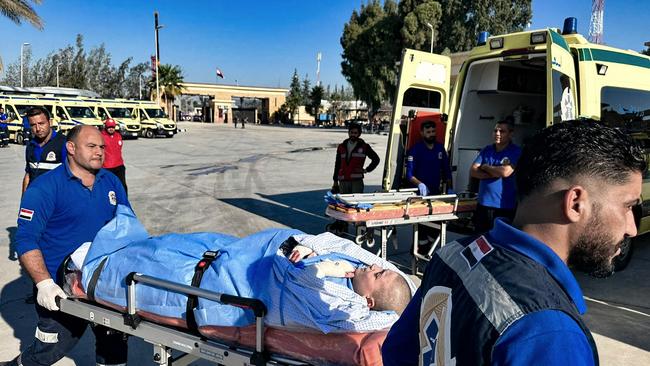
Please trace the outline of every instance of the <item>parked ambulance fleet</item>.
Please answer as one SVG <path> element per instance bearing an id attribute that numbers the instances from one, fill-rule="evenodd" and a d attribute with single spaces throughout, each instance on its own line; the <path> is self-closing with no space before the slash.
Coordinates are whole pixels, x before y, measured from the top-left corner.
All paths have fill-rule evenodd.
<path id="1" fill-rule="evenodd" d="M 120 99 L 104 99 L 61 97 L 52 97 L 32 95 L 0 94 L 0 105 L 8 116 L 7 122 L 10 140 L 21 145 L 24 141 L 29 132 L 23 122 L 23 117 L 28 109 L 35 106 L 42 106 L 49 112 L 53 128 L 65 134 L 69 130 L 77 125 L 91 125 L 102 129 L 104 120 L 111 118 L 116 121 L 118 130 L 124 138 L 136 138 L 140 137 L 153 138 L 157 136 L 172 138 L 177 132 L 177 124 L 169 118 L 159 105 L 151 101 L 144 101 Z"/>

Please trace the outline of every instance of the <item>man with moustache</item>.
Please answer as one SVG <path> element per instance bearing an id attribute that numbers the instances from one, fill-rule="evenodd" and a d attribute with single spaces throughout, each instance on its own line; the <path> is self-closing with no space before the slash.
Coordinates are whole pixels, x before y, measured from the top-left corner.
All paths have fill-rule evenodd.
<path id="1" fill-rule="evenodd" d="M 26 115 L 32 135 L 32 139 L 28 143 L 26 149 L 26 161 L 25 174 L 22 185 L 22 192 L 24 193 L 28 186 L 40 176 L 60 166 L 65 160 L 67 155 L 65 146 L 66 142 L 66 138 L 52 129 L 50 119 L 49 112 L 43 107 L 37 106 L 27 110 Z"/>
<path id="2" fill-rule="evenodd" d="M 364 193 L 364 174 L 371 172 L 378 166 L 380 159 L 374 150 L 365 141 L 360 138 L 361 132 L 361 126 L 352 122 L 348 127 L 348 138 L 338 145 L 336 155 L 333 180 L 332 192 L 345 194 L 360 193 Z M 366 157 L 370 158 L 371 162 L 368 167 L 364 168 Z"/>
<path id="3" fill-rule="evenodd" d="M 102 168 L 104 157 L 104 141 L 99 131 L 93 126 L 77 126 L 69 131 L 66 145 L 67 161 L 32 183 L 23 195 L 17 222 L 16 247 L 21 264 L 35 283 L 38 320 L 34 341 L 25 351 L 12 361 L 0 363 L 0 365 L 23 366 L 49 365 L 54 364 L 68 353 L 82 336 L 87 326 L 84 320 L 60 312 L 56 302 L 56 297 L 67 298 L 57 283 L 58 270 L 65 258 L 85 242 L 92 241 L 99 230 L 114 217 L 118 204 L 129 205 L 123 186 L 117 177 Z M 100 326 L 93 326 L 96 339 L 96 360 L 98 365 L 126 365 L 127 345 L 124 335 Z"/>
<path id="4" fill-rule="evenodd" d="M 398 321 L 390 330 L 382 350 L 384 365 L 489 365 L 598 365 L 598 353 L 591 334 L 582 320 L 586 307 L 580 288 L 568 266 L 602 277 L 613 272 L 612 259 L 618 254 L 623 239 L 637 235 L 633 207 L 639 203 L 646 162 L 642 151 L 630 138 L 619 131 L 589 120 L 560 123 L 542 130 L 526 143 L 517 168 L 518 208 L 513 221 L 497 218 L 493 229 L 479 237 L 455 241 L 436 251 L 428 266 L 420 288 Z"/>
<path id="5" fill-rule="evenodd" d="M 446 187 L 451 189 L 452 185 L 451 176 L 451 171 L 448 156 L 444 148 L 441 144 L 436 143 L 435 121 L 427 120 L 420 125 L 420 132 L 422 140 L 409 149 L 407 153 L 406 176 L 407 180 L 415 187 L 417 187 L 421 196 L 437 195 L 441 193 L 447 193 L 441 190 L 441 182 L 443 178 Z M 418 251 L 422 254 L 428 253 L 434 242 L 434 237 L 437 235 L 436 230 L 424 225 L 419 225 Z"/>

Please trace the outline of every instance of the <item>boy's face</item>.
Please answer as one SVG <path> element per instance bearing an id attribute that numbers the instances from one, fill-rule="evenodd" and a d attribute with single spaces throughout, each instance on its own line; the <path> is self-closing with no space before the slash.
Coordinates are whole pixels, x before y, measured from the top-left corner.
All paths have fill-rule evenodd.
<path id="1" fill-rule="evenodd" d="M 376 291 L 386 286 L 390 286 L 399 276 L 399 274 L 390 270 L 385 270 L 380 266 L 372 264 L 372 266 L 363 268 L 357 268 L 354 273 L 353 284 L 354 291 L 358 294 L 365 297 L 371 296 Z"/>

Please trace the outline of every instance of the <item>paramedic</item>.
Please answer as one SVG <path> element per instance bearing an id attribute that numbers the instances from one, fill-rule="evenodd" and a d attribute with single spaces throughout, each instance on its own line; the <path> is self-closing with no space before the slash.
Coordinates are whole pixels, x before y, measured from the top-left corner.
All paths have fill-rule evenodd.
<path id="1" fill-rule="evenodd" d="M 123 140 L 121 134 L 116 132 L 116 122 L 108 117 L 104 123 L 105 129 L 101 132 L 105 145 L 105 149 L 104 153 L 105 157 L 103 167 L 117 176 L 128 195 L 128 190 L 125 178 L 125 168 L 122 153 Z"/>
<path id="2" fill-rule="evenodd" d="M 514 132 L 514 124 L 512 119 L 505 119 L 495 124 L 493 135 L 495 143 L 487 146 L 482 149 L 470 168 L 470 176 L 480 180 L 477 209 L 474 214 L 474 222 L 476 233 L 482 233 L 491 229 L 495 218 L 502 217 L 510 219 L 514 217 L 516 202 L 515 168 L 521 154 L 521 148 L 512 142 L 512 136 Z"/>
<path id="3" fill-rule="evenodd" d="M 26 150 L 26 161 L 25 174 L 23 179 L 22 188 L 23 193 L 32 182 L 41 175 L 54 169 L 61 165 L 66 159 L 66 138 L 52 129 L 50 120 L 49 113 L 44 107 L 37 106 L 27 110 L 25 117 L 27 118 L 32 134 L 32 138 L 27 145 Z"/>
<path id="4" fill-rule="evenodd" d="M 0 106 L 0 147 L 3 147 L 8 146 L 9 138 L 9 134 L 7 122 L 8 117 L 6 113 L 4 113 L 4 109 Z"/>
<path id="5" fill-rule="evenodd" d="M 332 192 L 345 194 L 360 193 L 364 193 L 364 187 L 363 178 L 365 173 L 370 173 L 378 166 L 380 159 L 374 150 L 363 140 L 359 137 L 361 134 L 361 126 L 357 124 L 351 123 L 348 127 L 348 134 L 349 138 L 345 140 L 337 147 L 333 179 L 334 183 L 332 188 Z M 369 157 L 371 161 L 367 168 L 364 168 L 366 157 Z"/>
<path id="6" fill-rule="evenodd" d="M 441 180 L 444 178 L 445 187 L 451 189 L 451 171 L 448 157 L 444 147 L 440 144 L 436 143 L 436 137 L 435 122 L 431 120 L 426 120 L 420 126 L 420 132 L 422 140 L 410 148 L 407 153 L 406 178 L 413 186 L 417 187 L 421 196 L 436 195 L 447 192 L 445 188 L 442 192 L 441 190 Z M 434 235 L 437 235 L 436 230 L 424 225 L 418 225 L 419 236 L 418 245 L 418 251 L 422 254 L 427 253 L 434 241 Z"/>
<path id="7" fill-rule="evenodd" d="M 66 162 L 34 182 L 23 196 L 19 212 L 16 239 L 16 246 L 21 263 L 36 285 L 36 308 L 38 320 L 35 338 L 32 344 L 14 360 L 0 365 L 20 365 L 29 366 L 54 364 L 63 357 L 73 348 L 85 331 L 87 323 L 82 319 L 59 312 L 56 297 L 67 297 L 58 284 L 62 278 L 57 278 L 57 270 L 65 258 L 84 242 L 92 241 L 98 231 L 115 216 L 117 204 L 129 205 L 123 186 L 115 176 L 102 169 L 104 154 L 104 143 L 100 132 L 93 126 L 76 126 L 69 132 L 66 147 L 68 156 Z M 126 365 L 126 338 L 121 334 L 96 325 L 93 329 L 96 339 L 96 362 L 102 365 Z"/>
<path id="8" fill-rule="evenodd" d="M 597 349 L 590 332 L 582 320 L 586 307 L 581 290 L 569 266 L 602 278 L 613 272 L 612 260 L 620 251 L 621 242 L 637 233 L 632 208 L 640 202 L 642 175 L 646 168 L 643 152 L 633 141 L 618 130 L 598 125 L 593 120 L 559 123 L 538 132 L 524 147 L 517 174 L 519 206 L 513 222 L 498 218 L 493 229 L 479 238 L 464 239 L 444 245 L 429 263 L 420 288 L 398 321 L 391 328 L 382 349 L 384 365 L 411 365 L 437 363 L 464 365 L 598 365 Z"/>

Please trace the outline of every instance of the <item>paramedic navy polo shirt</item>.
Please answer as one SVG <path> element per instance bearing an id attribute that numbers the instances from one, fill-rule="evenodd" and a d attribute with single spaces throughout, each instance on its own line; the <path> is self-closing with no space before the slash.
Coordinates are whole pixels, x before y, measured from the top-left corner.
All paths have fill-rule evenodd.
<path id="1" fill-rule="evenodd" d="M 407 170 L 406 177 L 408 181 L 414 176 L 426 185 L 431 194 L 439 194 L 441 179 L 451 179 L 451 172 L 447 155 L 442 145 L 435 142 L 433 149 L 429 149 L 424 142 L 419 142 L 410 149 L 407 155 Z"/>
<path id="2" fill-rule="evenodd" d="M 558 310 L 546 310 L 527 314 L 509 327 L 496 342 L 492 351 L 492 365 L 526 366 L 531 365 L 555 365 L 590 366 L 595 364 L 591 347 L 582 329 L 568 314 Z M 545 244 L 508 224 L 499 218 L 495 220 L 494 228 L 487 234 L 488 241 L 493 245 L 517 252 L 541 264 L 565 291 L 581 315 L 587 311 L 581 290 L 575 278 L 564 262 Z M 409 304 L 398 323 L 389 331 L 394 334 L 394 342 L 385 342 L 382 351 L 384 365 L 417 365 L 420 351 L 418 334 L 421 297 L 422 293 L 419 289 L 411 303 L 418 300 L 418 304 Z"/>
<path id="3" fill-rule="evenodd" d="M 515 176 L 513 174 L 506 178 L 500 178 L 482 179 L 480 180 L 478 200 L 481 205 L 494 208 L 509 209 L 514 209 L 516 205 L 516 193 Z M 509 161 L 509 165 L 516 166 L 521 153 L 521 148 L 513 143 L 510 143 L 504 150 L 497 152 L 494 144 L 488 146 L 483 149 L 475 160 L 473 164 L 486 164 L 494 166 L 505 166 L 505 162 Z"/>
<path id="4" fill-rule="evenodd" d="M 123 187 L 116 176 L 103 169 L 97 173 L 92 190 L 86 188 L 78 178 L 73 175 L 67 162 L 33 182 L 23 195 L 17 222 L 16 249 L 19 255 L 35 249 L 41 249 L 46 266 L 52 278 L 56 280 L 56 273 L 59 266 L 66 257 L 85 242 L 92 241 L 99 230 L 115 216 L 117 204 L 130 205 Z"/>

